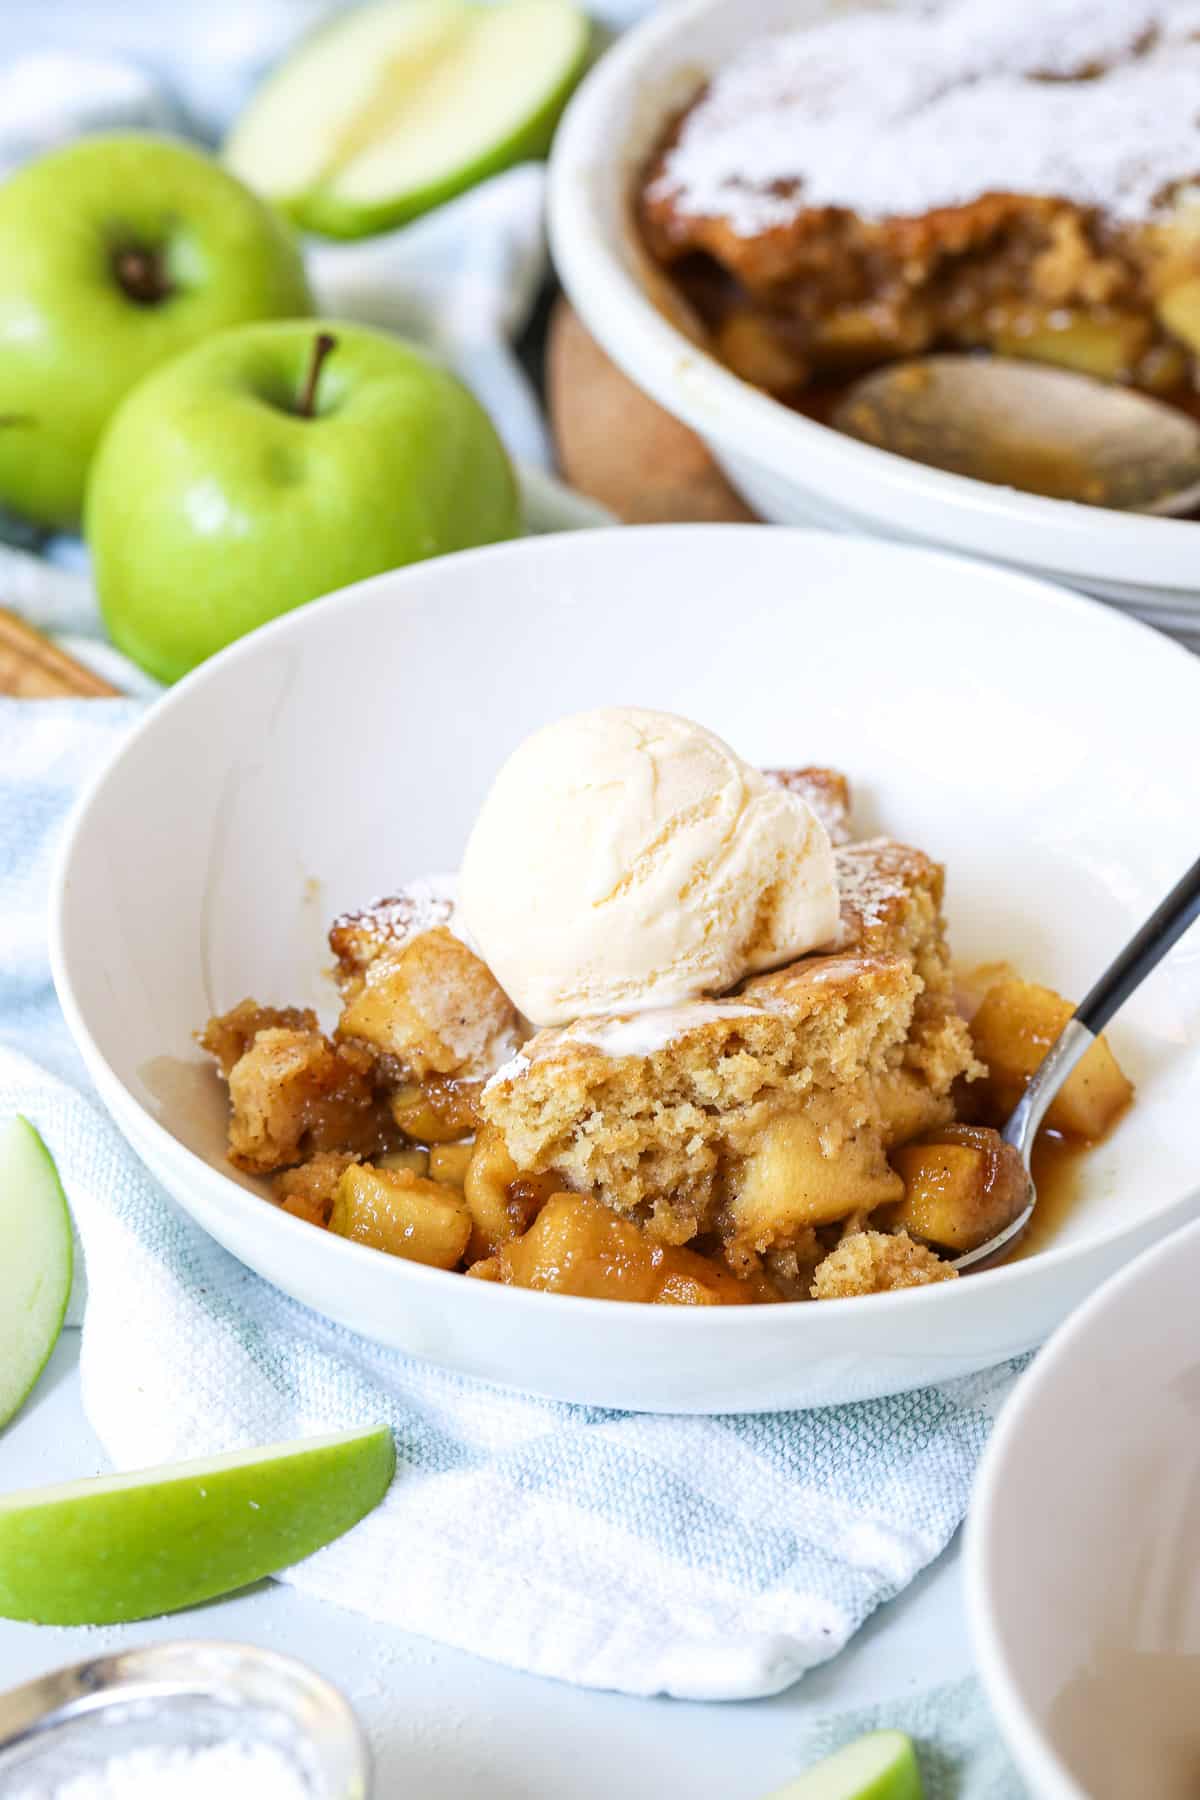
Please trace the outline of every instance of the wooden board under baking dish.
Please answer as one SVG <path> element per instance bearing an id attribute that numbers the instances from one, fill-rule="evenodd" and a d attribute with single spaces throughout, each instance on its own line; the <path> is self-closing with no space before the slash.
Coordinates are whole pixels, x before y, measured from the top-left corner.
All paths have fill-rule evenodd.
<path id="1" fill-rule="evenodd" d="M 726 480 L 700 439 L 646 396 L 612 362 L 589 335 L 565 299 L 559 299 L 550 323 L 545 371 L 547 403 L 561 474 L 571 486 L 603 505 L 626 523 L 697 521 L 754 522 L 756 516 Z"/>

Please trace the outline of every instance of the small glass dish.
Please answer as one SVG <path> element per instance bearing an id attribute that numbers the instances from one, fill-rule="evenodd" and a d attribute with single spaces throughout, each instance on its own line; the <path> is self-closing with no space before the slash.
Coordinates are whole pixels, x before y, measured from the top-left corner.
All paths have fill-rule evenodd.
<path id="1" fill-rule="evenodd" d="M 50 1799 L 71 1780 L 144 1749 L 195 1755 L 217 1746 L 265 1747 L 278 1770 L 288 1770 L 287 1791 L 314 1800 L 368 1800 L 371 1789 L 370 1758 L 364 1734 L 352 1710 L 336 1689 L 299 1661 L 248 1645 L 202 1640 L 165 1643 L 99 1657 L 51 1673 L 0 1695 L 0 1794 Z M 273 1800 L 267 1787 L 261 1800 Z"/>

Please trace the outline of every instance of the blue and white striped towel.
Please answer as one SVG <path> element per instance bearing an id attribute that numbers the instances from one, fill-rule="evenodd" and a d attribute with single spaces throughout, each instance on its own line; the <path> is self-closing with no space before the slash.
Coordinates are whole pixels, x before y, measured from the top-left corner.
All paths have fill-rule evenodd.
<path id="1" fill-rule="evenodd" d="M 271 1289 L 176 1212 L 90 1096 L 54 1001 L 42 940 L 52 851 L 73 793 L 126 731 L 138 702 L 0 702 L 0 1118 L 19 1108 L 41 1128 L 58 1160 L 83 1241 L 89 1286 L 81 1349 L 84 1408 L 117 1467 L 135 1466 L 384 1419 L 396 1430 L 400 1472 L 386 1503 L 351 1534 L 281 1577 L 311 1593 L 520 1668 L 595 1686 L 712 1700 L 773 1693 L 839 1650 L 868 1615 L 940 1552 L 960 1521 L 995 1407 L 1013 1380 L 1012 1368 L 890 1400 L 804 1414 L 706 1418 L 637 1416 L 513 1396 L 430 1368 L 362 1341 Z"/>

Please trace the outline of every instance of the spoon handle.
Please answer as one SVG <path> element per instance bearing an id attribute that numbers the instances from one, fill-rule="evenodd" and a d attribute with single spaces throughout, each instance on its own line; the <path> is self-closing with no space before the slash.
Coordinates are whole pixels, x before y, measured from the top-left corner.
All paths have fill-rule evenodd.
<path id="1" fill-rule="evenodd" d="M 1163 900 L 1096 983 L 1075 1011 L 1074 1019 L 1097 1035 L 1162 958 L 1200 915 L 1200 862 L 1199 858 Z"/>

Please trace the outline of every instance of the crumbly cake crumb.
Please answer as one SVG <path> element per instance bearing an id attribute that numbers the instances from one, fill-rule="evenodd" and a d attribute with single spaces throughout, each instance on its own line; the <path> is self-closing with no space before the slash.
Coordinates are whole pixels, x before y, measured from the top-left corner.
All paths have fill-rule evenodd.
<path id="1" fill-rule="evenodd" d="M 906 1234 L 866 1230 L 847 1235 L 818 1265 L 813 1276 L 811 1295 L 818 1300 L 859 1296 L 924 1285 L 957 1278 L 957 1271 L 928 1248 L 910 1239 Z"/>
<path id="2" fill-rule="evenodd" d="M 277 1174 L 272 1181 L 273 1192 L 283 1211 L 322 1227 L 328 1226 L 336 1186 L 346 1168 L 360 1160 L 356 1154 L 334 1150 L 319 1152 L 306 1162 Z"/>
<path id="3" fill-rule="evenodd" d="M 217 1060 L 222 1075 L 227 1079 L 234 1066 L 246 1052 L 260 1031 L 273 1028 L 318 1032 L 317 1014 L 312 1009 L 265 1007 L 249 997 L 224 1014 L 211 1017 L 202 1031 L 196 1033 L 197 1043 Z"/>

